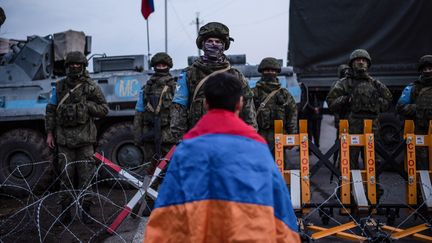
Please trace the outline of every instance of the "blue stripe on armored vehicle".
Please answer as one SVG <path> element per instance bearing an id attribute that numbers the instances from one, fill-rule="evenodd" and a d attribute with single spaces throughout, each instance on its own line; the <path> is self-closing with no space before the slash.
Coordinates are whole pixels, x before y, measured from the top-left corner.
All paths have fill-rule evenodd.
<path id="1" fill-rule="evenodd" d="M 50 89 L 48 84 L 42 84 L 41 81 L 32 81 L 28 82 L 23 82 L 19 84 L 7 84 L 1 85 L 0 90 L 0 109 L 5 108 L 4 112 L 9 112 L 10 111 L 16 109 L 23 109 L 44 108 L 48 102 L 49 98 Z M 5 116 L 5 113 L 0 118 Z M 32 116 L 32 113 L 28 114 Z"/>
<path id="2" fill-rule="evenodd" d="M 132 98 L 137 97 L 141 89 L 142 85 L 139 79 L 135 76 L 119 76 L 115 78 L 115 95 L 120 98 Z"/>

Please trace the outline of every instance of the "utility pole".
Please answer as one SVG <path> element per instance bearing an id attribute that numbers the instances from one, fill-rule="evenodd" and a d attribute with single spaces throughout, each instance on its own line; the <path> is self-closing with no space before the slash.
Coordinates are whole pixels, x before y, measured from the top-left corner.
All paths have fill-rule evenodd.
<path id="1" fill-rule="evenodd" d="M 167 0 L 165 0 L 165 53 L 168 53 L 168 25 L 167 20 L 168 22 L 167 11 Z"/>
<path id="2" fill-rule="evenodd" d="M 195 22 L 196 26 L 197 36 L 197 38 L 199 34 L 199 30 L 201 22 L 200 23 L 199 16 L 199 12 L 196 12 L 196 18 Z M 201 51 L 198 47 L 198 57 L 201 56 Z"/>

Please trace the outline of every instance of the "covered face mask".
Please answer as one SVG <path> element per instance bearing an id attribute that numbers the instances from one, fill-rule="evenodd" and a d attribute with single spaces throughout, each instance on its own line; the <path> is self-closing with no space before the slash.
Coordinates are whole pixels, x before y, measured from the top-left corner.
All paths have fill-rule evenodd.
<path id="1" fill-rule="evenodd" d="M 160 73 L 164 74 L 169 73 L 169 70 L 171 69 L 167 68 L 164 69 L 154 68 L 154 70 L 156 73 Z"/>
<path id="2" fill-rule="evenodd" d="M 277 77 L 277 73 L 263 73 L 261 79 L 266 82 L 270 82 L 274 81 Z"/>
<path id="3" fill-rule="evenodd" d="M 210 60 L 216 61 L 221 59 L 222 57 L 223 59 L 224 49 L 225 51 L 224 43 L 220 43 L 218 44 L 213 42 L 213 43 L 204 42 L 203 45 L 204 57 L 205 57 Z"/>
<path id="4" fill-rule="evenodd" d="M 428 66 L 424 68 L 422 72 L 422 76 L 427 77 L 432 77 L 432 66 Z"/>
<path id="5" fill-rule="evenodd" d="M 358 73 L 364 73 L 366 72 L 368 68 L 368 64 L 366 62 L 360 63 L 362 62 L 354 62 L 352 65 L 355 72 Z"/>
<path id="6" fill-rule="evenodd" d="M 83 66 L 81 65 L 77 66 L 69 65 L 66 69 L 66 73 L 69 78 L 73 79 L 77 79 L 81 78 L 81 77 L 83 73 Z"/>

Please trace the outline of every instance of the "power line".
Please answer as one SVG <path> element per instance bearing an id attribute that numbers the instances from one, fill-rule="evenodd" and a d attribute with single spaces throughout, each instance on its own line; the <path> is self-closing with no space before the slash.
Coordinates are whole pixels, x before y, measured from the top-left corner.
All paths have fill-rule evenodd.
<path id="1" fill-rule="evenodd" d="M 220 11 L 224 9 L 228 6 L 235 2 L 235 0 L 228 0 L 227 2 L 220 7 L 215 10 L 210 8 L 208 9 L 212 12 L 208 15 L 205 15 L 206 18 L 208 19 L 208 18 L 213 16 L 220 12 Z"/>
<path id="2" fill-rule="evenodd" d="M 288 14 L 288 11 L 284 11 L 279 13 L 278 13 L 269 17 L 268 17 L 258 20 L 251 22 L 241 24 L 233 25 L 231 26 L 242 26 L 253 25 L 265 22 L 272 19 L 276 18 L 283 15 Z"/>
<path id="3" fill-rule="evenodd" d="M 172 2 L 169 2 L 169 5 L 172 9 L 183 31 L 187 36 L 192 43 L 194 40 L 185 27 L 182 20 L 178 14 L 174 6 L 175 5 L 170 3 Z"/>

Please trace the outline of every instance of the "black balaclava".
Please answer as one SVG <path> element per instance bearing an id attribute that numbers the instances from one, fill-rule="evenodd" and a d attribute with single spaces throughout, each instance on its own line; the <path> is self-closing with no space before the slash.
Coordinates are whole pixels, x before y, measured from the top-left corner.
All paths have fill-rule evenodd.
<path id="1" fill-rule="evenodd" d="M 360 78 L 369 76 L 368 75 L 368 65 L 367 61 L 366 63 L 353 62 L 352 65 L 352 67 L 354 74 L 355 77 L 360 77 Z"/>
<path id="2" fill-rule="evenodd" d="M 261 76 L 261 80 L 265 82 L 274 82 L 276 79 L 278 74 L 276 73 L 262 73 Z"/>

